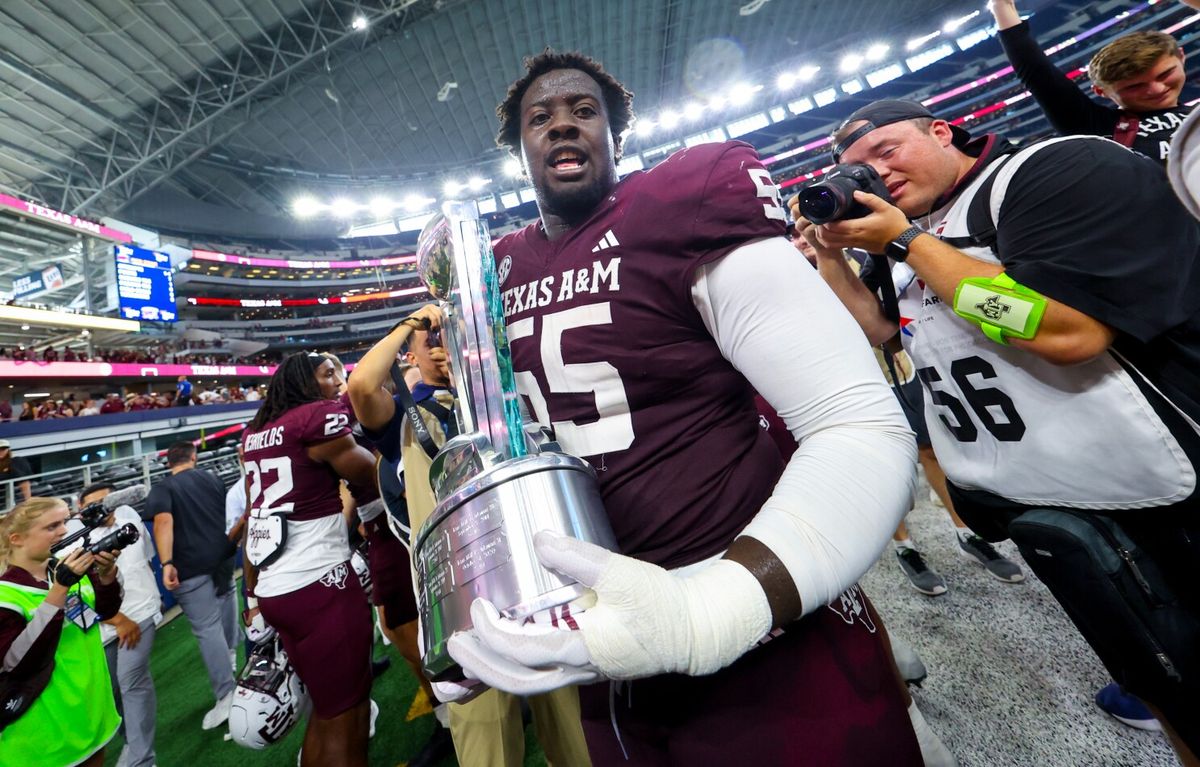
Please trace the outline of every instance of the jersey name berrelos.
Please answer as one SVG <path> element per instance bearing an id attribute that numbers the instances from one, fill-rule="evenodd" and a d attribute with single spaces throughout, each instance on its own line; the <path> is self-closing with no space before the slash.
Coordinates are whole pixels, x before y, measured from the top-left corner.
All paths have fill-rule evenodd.
<path id="1" fill-rule="evenodd" d="M 285 426 L 278 426 L 268 430 L 252 434 L 247 437 L 243 452 L 249 452 L 269 447 L 275 447 L 283 444 Z"/>

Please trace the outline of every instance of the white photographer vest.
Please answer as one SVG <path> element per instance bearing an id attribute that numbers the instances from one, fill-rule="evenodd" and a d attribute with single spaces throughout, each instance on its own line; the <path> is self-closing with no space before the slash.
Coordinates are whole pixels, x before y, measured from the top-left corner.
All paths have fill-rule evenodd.
<path id="1" fill-rule="evenodd" d="M 932 446 L 948 477 L 959 487 L 986 491 L 1022 504 L 1092 509 L 1142 508 L 1169 505 L 1188 498 L 1196 486 L 1196 473 L 1180 446 L 1126 370 L 1108 352 L 1082 365 L 1056 366 L 1030 353 L 989 341 L 978 328 L 959 317 L 902 262 L 892 268 L 903 326 L 901 337 L 925 387 L 925 413 Z M 1033 152 L 1058 141 L 1105 140 L 1097 138 L 1073 137 L 1040 142 L 990 166 L 948 206 L 932 214 L 925 228 L 942 238 L 968 237 L 967 218 L 971 203 L 987 179 L 996 174 L 989 201 L 994 223 L 1014 172 Z M 988 247 L 966 247 L 962 252 L 985 263 L 1000 263 Z"/>

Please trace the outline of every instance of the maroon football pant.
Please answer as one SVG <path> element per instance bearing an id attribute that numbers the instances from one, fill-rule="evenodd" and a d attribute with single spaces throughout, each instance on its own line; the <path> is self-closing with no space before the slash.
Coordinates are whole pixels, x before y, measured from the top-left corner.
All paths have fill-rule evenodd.
<path id="1" fill-rule="evenodd" d="M 417 619 L 418 609 L 415 596 L 408 550 L 392 531 L 387 522 L 384 513 L 364 525 L 369 543 L 368 564 L 372 582 L 371 602 L 384 608 L 385 621 L 388 629 L 393 629 Z"/>
<path id="2" fill-rule="evenodd" d="M 853 589 L 847 601 L 817 610 L 766 644 L 752 650 L 732 665 L 711 676 L 666 675 L 620 685 L 612 700 L 617 726 L 630 760 L 626 761 L 610 718 L 610 684 L 602 683 L 580 688 L 583 725 L 593 764 L 659 767 L 709 764 L 766 767 L 795 765 L 920 767 L 923 763 L 902 694 L 878 628 L 866 609 L 861 590 Z"/>
<path id="3" fill-rule="evenodd" d="M 372 681 L 371 656 L 374 632 L 369 603 L 358 578 L 348 561 L 332 567 L 319 581 L 287 594 L 259 598 L 259 606 L 265 621 L 277 630 L 290 662 L 310 692 L 315 716 L 329 720 L 368 699 Z"/>

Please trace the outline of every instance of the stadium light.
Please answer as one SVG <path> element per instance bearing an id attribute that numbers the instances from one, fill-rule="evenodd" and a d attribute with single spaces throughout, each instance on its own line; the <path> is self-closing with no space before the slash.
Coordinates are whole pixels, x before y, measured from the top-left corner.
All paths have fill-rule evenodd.
<path id="1" fill-rule="evenodd" d="M 483 189 L 491 180 L 477 176 L 473 176 L 468 180 L 467 185 L 472 191 L 477 192 Z"/>
<path id="2" fill-rule="evenodd" d="M 677 126 L 681 118 L 678 113 L 670 110 L 665 110 L 659 113 L 659 124 L 665 129 L 671 129 Z"/>
<path id="3" fill-rule="evenodd" d="M 352 29 L 361 31 L 367 28 L 368 22 L 366 18 L 362 15 L 356 15 L 352 21 L 351 25 Z"/>
<path id="4" fill-rule="evenodd" d="M 683 115 L 686 120 L 693 121 L 699 119 L 704 114 L 704 106 L 698 102 L 693 101 L 688 103 L 683 109 Z"/>
<path id="5" fill-rule="evenodd" d="M 358 206 L 348 198 L 342 197 L 333 200 L 330 205 L 331 212 L 335 217 L 342 218 L 350 218 L 357 212 Z"/>
<path id="6" fill-rule="evenodd" d="M 730 89 L 729 98 L 729 102 L 733 105 L 739 106 L 747 104 L 754 98 L 754 94 L 762 89 L 762 85 L 753 85 L 746 83 L 739 83 Z"/>
<path id="7" fill-rule="evenodd" d="M 862 55 L 856 54 L 848 54 L 842 58 L 839 67 L 842 72 L 856 72 L 861 66 L 864 59 Z"/>
<path id="8" fill-rule="evenodd" d="M 458 194 L 462 190 L 463 185 L 456 181 L 452 180 L 447 180 L 443 185 L 443 192 L 446 197 L 452 197 Z"/>
<path id="9" fill-rule="evenodd" d="M 408 212 L 417 212 L 423 210 L 430 204 L 435 201 L 416 194 L 410 194 L 404 198 L 403 205 Z"/>
<path id="10" fill-rule="evenodd" d="M 296 199 L 292 205 L 292 209 L 295 216 L 303 218 L 314 215 L 322 209 L 322 205 L 312 197 L 305 196 Z"/>
<path id="11" fill-rule="evenodd" d="M 394 203 L 389 199 L 385 197 L 374 197 L 369 204 L 369 208 L 372 214 L 382 217 L 390 215 L 394 207 Z"/>
<path id="12" fill-rule="evenodd" d="M 946 22 L 942 27 L 942 31 L 948 34 L 952 33 L 968 22 L 979 16 L 981 12 L 978 9 L 969 14 Z"/>
<path id="13" fill-rule="evenodd" d="M 807 82 L 812 80 L 821 69 L 821 67 L 816 65 L 806 65 L 800 68 L 796 76 L 800 82 Z"/>
<path id="14" fill-rule="evenodd" d="M 776 83 L 778 90 L 783 91 L 790 90 L 795 84 L 797 79 L 796 75 L 790 72 L 785 72 L 778 76 Z"/>
<path id="15" fill-rule="evenodd" d="M 722 109 L 726 106 L 726 102 L 724 98 L 720 96 L 715 96 L 709 100 L 708 107 L 710 111 L 717 111 Z"/>
<path id="16" fill-rule="evenodd" d="M 510 158 L 504 162 L 504 171 L 507 176 L 514 178 L 518 178 L 524 175 L 524 169 L 522 163 L 518 160 L 514 158 Z"/>
<path id="17" fill-rule="evenodd" d="M 883 59 L 887 54 L 890 49 L 889 45 L 882 43 L 877 43 L 870 46 L 866 53 L 866 60 L 874 62 Z"/>
<path id="18" fill-rule="evenodd" d="M 913 51 L 919 48 L 928 42 L 934 39 L 942 34 L 940 30 L 915 38 L 909 40 L 906 44 L 906 50 Z"/>
<path id="19" fill-rule="evenodd" d="M 635 129 L 638 135 L 644 136 L 648 136 L 652 134 L 656 126 L 653 120 L 642 119 L 636 121 Z"/>

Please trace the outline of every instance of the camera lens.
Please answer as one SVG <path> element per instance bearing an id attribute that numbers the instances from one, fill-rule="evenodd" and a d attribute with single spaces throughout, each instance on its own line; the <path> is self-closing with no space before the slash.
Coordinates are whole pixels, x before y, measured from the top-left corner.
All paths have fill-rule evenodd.
<path id="1" fill-rule="evenodd" d="M 105 552 L 117 552 L 140 539 L 140 535 L 136 527 L 130 523 L 126 523 L 110 534 L 86 547 L 87 551 L 93 554 L 97 554 Z"/>
<path id="2" fill-rule="evenodd" d="M 841 201 L 833 190 L 823 185 L 815 185 L 800 192 L 798 203 L 801 212 L 805 218 L 816 224 L 821 224 L 836 218 L 839 210 Z"/>

